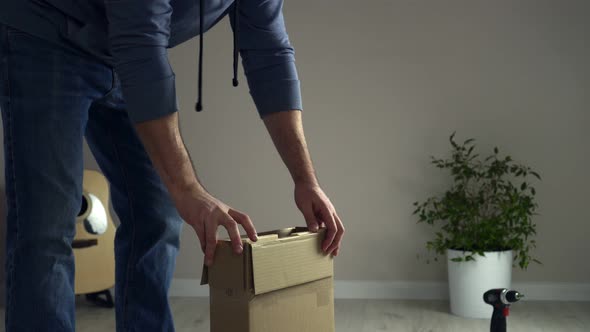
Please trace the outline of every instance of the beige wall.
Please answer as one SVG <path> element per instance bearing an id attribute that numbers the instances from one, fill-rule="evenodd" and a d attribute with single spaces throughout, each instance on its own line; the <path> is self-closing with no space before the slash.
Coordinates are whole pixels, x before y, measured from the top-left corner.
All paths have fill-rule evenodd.
<path id="1" fill-rule="evenodd" d="M 411 203 L 445 187 L 443 175 L 428 164 L 430 154 L 444 155 L 448 148 L 446 137 L 456 129 L 460 138 L 476 137 L 484 150 L 497 145 L 517 159 L 539 169 L 545 180 L 539 185 L 538 256 L 546 265 L 531 267 L 526 273 L 516 272 L 515 281 L 590 281 L 590 268 L 585 255 L 589 252 L 590 214 L 584 204 L 590 196 L 590 178 L 586 172 L 590 160 L 587 144 L 590 140 L 589 126 L 590 49 L 587 42 L 589 4 L 584 1 L 321 1 L 299 0 L 286 2 L 285 11 L 287 27 L 295 50 L 303 90 L 305 127 L 321 181 L 346 223 L 348 232 L 335 266 L 337 279 L 402 280 L 441 280 L 446 277 L 444 265 L 427 265 L 415 259 L 432 230 L 414 223 Z M 246 86 L 231 88 L 231 35 L 227 20 L 205 35 L 205 111 L 198 115 L 192 110 L 196 94 L 196 39 L 172 51 L 171 56 L 177 74 L 183 133 L 204 182 L 213 192 L 251 215 L 259 231 L 304 223 L 292 201 L 292 185 L 255 112 Z M 186 228 L 176 276 L 180 278 L 199 278 L 202 259 L 192 229 Z"/>
<path id="2" fill-rule="evenodd" d="M 515 271 L 515 281 L 590 282 L 590 267 L 586 257 L 590 249 L 590 213 L 586 207 L 590 191 L 588 142 L 590 73 L 588 37 L 590 4 L 586 1 L 527 0 L 477 1 L 296 0 L 285 3 L 286 22 L 296 55 L 303 90 L 305 127 L 320 180 L 340 213 L 348 229 L 340 254 L 335 262 L 337 280 L 445 280 L 444 264 L 427 265 L 416 260 L 432 230 L 414 222 L 411 203 L 446 188 L 446 178 L 429 164 L 429 154 L 442 155 L 448 151 L 447 136 L 456 129 L 460 138 L 475 137 L 483 150 L 497 145 L 505 152 L 539 170 L 545 180 L 537 187 L 541 215 L 537 217 L 539 249 L 535 253 L 546 265 L 532 267 L 526 272 Z M 231 87 L 232 40 L 227 19 L 205 35 L 204 112 L 195 114 L 194 105 L 197 89 L 197 39 L 172 50 L 171 57 L 177 78 L 183 135 L 205 185 L 217 196 L 251 215 L 259 231 L 305 224 L 292 201 L 292 184 L 256 113 L 242 73 L 240 88 Z M 184 230 L 176 278 L 199 278 L 203 258 L 193 231 L 188 225 Z M 89 167 L 96 167 L 89 154 L 85 155 Z"/>

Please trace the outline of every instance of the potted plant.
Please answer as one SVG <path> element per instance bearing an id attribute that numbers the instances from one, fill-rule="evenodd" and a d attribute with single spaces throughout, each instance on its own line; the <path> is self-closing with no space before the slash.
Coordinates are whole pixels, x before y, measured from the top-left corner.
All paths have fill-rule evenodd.
<path id="1" fill-rule="evenodd" d="M 536 191 L 531 182 L 531 177 L 541 180 L 539 174 L 527 166 L 517 163 L 510 156 L 500 157 L 498 147 L 494 148 L 493 153 L 482 160 L 474 151 L 475 146 L 473 138 L 465 140 L 462 144 L 455 142 L 455 132 L 450 137 L 452 151 L 450 159 L 439 159 L 432 157 L 432 163 L 438 168 L 450 171 L 452 178 L 452 186 L 441 195 L 431 197 L 422 202 L 414 202 L 415 210 L 412 215 L 418 215 L 418 222 L 434 226 L 436 230 L 434 238 L 426 243 L 427 250 L 433 254 L 436 262 L 440 255 L 446 255 L 449 281 L 450 307 L 453 314 L 465 317 L 480 318 L 490 318 L 492 308 L 483 302 L 482 295 L 486 290 L 494 288 L 510 288 L 512 267 L 518 266 L 526 270 L 531 262 L 541 263 L 531 256 L 531 250 L 537 246 L 533 237 L 536 233 L 536 225 L 531 221 L 537 207 L 535 200 Z"/>

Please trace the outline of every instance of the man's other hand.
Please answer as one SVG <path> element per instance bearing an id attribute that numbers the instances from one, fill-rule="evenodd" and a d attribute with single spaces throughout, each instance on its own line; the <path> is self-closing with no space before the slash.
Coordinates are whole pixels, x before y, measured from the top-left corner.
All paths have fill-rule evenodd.
<path id="1" fill-rule="evenodd" d="M 317 184 L 296 184 L 295 189 L 295 201 L 297 206 L 302 213 L 306 221 L 308 227 L 311 231 L 315 232 L 324 225 L 327 230 L 325 238 L 322 244 L 322 249 L 327 254 L 331 254 L 337 256 L 341 242 L 345 229 L 334 207 L 329 199 Z"/>
<path id="2" fill-rule="evenodd" d="M 196 232 L 200 242 L 202 251 L 205 255 L 205 265 L 212 266 L 217 242 L 217 232 L 218 226 L 225 226 L 230 239 L 233 249 L 236 254 L 241 254 L 243 250 L 243 245 L 238 225 L 242 225 L 248 236 L 252 241 L 256 241 L 257 237 L 256 230 L 249 216 L 244 213 L 234 209 L 211 195 L 198 189 L 191 189 L 180 195 L 176 195 L 176 206 L 181 216 Z"/>

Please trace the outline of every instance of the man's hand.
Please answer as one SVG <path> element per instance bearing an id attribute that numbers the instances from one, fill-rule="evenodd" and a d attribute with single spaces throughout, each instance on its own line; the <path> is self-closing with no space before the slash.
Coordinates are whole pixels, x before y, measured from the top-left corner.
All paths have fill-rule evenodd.
<path id="1" fill-rule="evenodd" d="M 248 236 L 252 241 L 256 241 L 257 237 L 256 230 L 249 216 L 244 213 L 230 207 L 208 193 L 204 192 L 197 188 L 194 188 L 182 193 L 173 194 L 176 206 L 181 216 L 196 232 L 200 242 L 202 251 L 205 255 L 205 264 L 210 267 L 213 263 L 214 255 L 217 242 L 217 230 L 219 226 L 225 227 L 230 238 L 235 254 L 241 254 L 243 250 L 243 246 L 238 225 L 242 225 Z"/>
<path id="2" fill-rule="evenodd" d="M 272 113 L 263 118 L 268 131 L 281 157 L 288 169 L 295 184 L 295 200 L 298 207 L 303 214 L 309 229 L 316 232 L 323 224 L 327 229 L 326 236 L 321 248 L 328 254 L 338 255 L 342 237 L 345 231 L 342 223 L 332 204 L 319 185 L 315 173 L 309 153 L 305 138 L 302 122 L 301 112 L 294 110 L 290 111 Z"/>
<path id="3" fill-rule="evenodd" d="M 214 254 L 217 242 L 217 229 L 220 224 L 225 227 L 231 240 L 234 251 L 240 255 L 243 249 L 238 224 L 242 225 L 251 240 L 256 241 L 256 231 L 250 219 L 247 215 L 228 206 L 208 193 L 198 180 L 188 153 L 184 145 L 178 126 L 178 114 L 174 113 L 158 119 L 137 124 L 135 128 L 145 148 L 157 171 L 168 190 L 181 217 L 194 228 L 200 241 L 201 247 L 205 255 L 205 264 L 209 266 L 213 263 Z"/>
<path id="4" fill-rule="evenodd" d="M 321 248 L 328 254 L 338 255 L 338 252 L 345 229 L 333 205 L 323 191 L 318 185 L 302 184 L 298 184 L 295 188 L 295 200 L 297 206 L 304 216 L 309 229 L 315 232 L 324 225 L 327 229 L 325 238 Z"/>

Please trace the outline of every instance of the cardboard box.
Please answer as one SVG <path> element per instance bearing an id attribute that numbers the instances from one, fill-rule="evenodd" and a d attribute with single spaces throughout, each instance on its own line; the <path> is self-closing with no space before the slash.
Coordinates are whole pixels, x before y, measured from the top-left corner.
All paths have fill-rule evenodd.
<path id="1" fill-rule="evenodd" d="M 229 238 L 218 241 L 213 265 L 208 268 L 204 264 L 201 285 L 209 283 L 210 295 L 210 312 L 211 332 L 334 332 L 333 269 L 333 256 L 324 254 L 320 247 L 325 235 L 325 229 L 321 229 L 318 233 L 312 233 L 302 226 L 260 233 L 258 241 L 252 242 L 245 236 L 241 237 L 245 248 L 240 256 L 234 253 Z"/>

